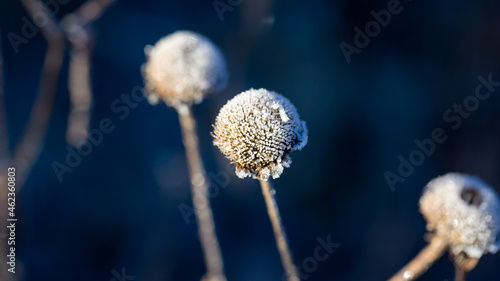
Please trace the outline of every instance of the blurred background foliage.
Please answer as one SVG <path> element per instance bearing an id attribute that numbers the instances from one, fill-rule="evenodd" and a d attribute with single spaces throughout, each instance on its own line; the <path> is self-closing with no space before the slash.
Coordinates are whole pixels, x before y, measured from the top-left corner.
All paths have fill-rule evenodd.
<path id="1" fill-rule="evenodd" d="M 176 112 L 163 105 L 152 106 L 142 100 L 123 121 L 111 108 L 112 102 L 143 84 L 140 68 L 145 61 L 144 47 L 177 30 L 192 30 L 210 37 L 226 55 L 231 76 L 228 88 L 195 107 L 203 159 L 208 172 L 228 180 L 227 186 L 216 185 L 218 194 L 211 200 L 229 281 L 281 280 L 282 270 L 258 181 L 237 178 L 228 162 L 212 144 L 211 126 L 219 109 L 229 99 L 243 90 L 262 87 L 282 93 L 294 103 L 310 131 L 309 143 L 304 150 L 292 154 L 293 163 L 275 183 L 280 207 L 296 263 L 300 266 L 318 245 L 317 238 L 328 238 L 341 245 L 304 280 L 386 280 L 406 263 L 424 246 L 425 223 L 417 208 L 423 186 L 432 178 L 450 171 L 475 174 L 500 191 L 500 140 L 500 88 L 454 131 L 443 119 L 443 113 L 474 93 L 480 75 L 500 82 L 500 2 L 492 0 L 466 1 L 402 1 L 403 12 L 392 17 L 391 22 L 348 64 L 339 46 L 342 41 L 352 44 L 356 26 L 362 29 L 373 18 L 370 12 L 387 8 L 388 0 L 326 1 L 244 0 L 220 19 L 212 1 L 118 0 L 95 24 L 95 45 L 92 63 L 92 85 L 94 100 L 91 128 L 97 128 L 103 118 L 111 119 L 116 128 L 70 173 L 59 182 L 51 166 L 54 161 L 64 163 L 66 155 L 65 133 L 69 108 L 67 81 L 67 54 L 60 77 L 54 110 L 43 150 L 18 200 L 18 257 L 22 265 L 21 280 L 111 280 L 123 268 L 138 280 L 199 280 L 204 268 L 193 215 L 187 224 L 178 206 L 191 206 L 186 162 Z M 41 33 L 20 46 L 17 55 L 7 37 L 10 32 L 20 34 L 26 12 L 19 0 L 0 0 L 0 20 L 10 147 L 19 140 L 37 91 L 46 43 Z M 434 128 L 443 128 L 449 137 L 402 183 L 397 183 L 393 193 L 383 176 L 386 171 L 397 172 L 399 154 L 406 158 L 416 147 L 413 140 L 429 138 Z M 500 275 L 500 255 L 486 255 L 470 275 L 469 280 L 493 280 Z M 446 255 L 419 280 L 453 280 L 453 266 Z M 60 6 L 57 18 L 78 8 L 83 1 L 71 0 Z"/>

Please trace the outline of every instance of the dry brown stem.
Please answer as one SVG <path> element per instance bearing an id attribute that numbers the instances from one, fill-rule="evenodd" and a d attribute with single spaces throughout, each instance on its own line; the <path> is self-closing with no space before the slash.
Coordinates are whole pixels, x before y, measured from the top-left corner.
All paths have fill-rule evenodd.
<path id="1" fill-rule="evenodd" d="M 93 47 L 91 27 L 91 24 L 100 17 L 103 13 L 115 0 L 89 0 L 83 4 L 73 13 L 66 15 L 62 20 L 62 28 L 71 45 L 69 69 L 69 78 L 68 85 L 70 96 L 71 107 L 66 134 L 67 142 L 73 146 L 78 146 L 85 142 L 88 134 L 90 124 L 91 110 L 93 101 L 91 79 L 90 75 L 91 67 L 91 56 Z"/>
<path id="2" fill-rule="evenodd" d="M 411 261 L 397 273 L 388 280 L 391 281 L 403 281 L 414 280 L 427 271 L 438 258 L 441 257 L 448 247 L 448 245 L 445 240 L 437 236 L 433 236 L 431 240 L 427 246 Z"/>
<path id="3" fill-rule="evenodd" d="M 300 281 L 297 270 L 293 262 L 292 256 L 289 247 L 284 229 L 279 211 L 275 197 L 275 190 L 271 185 L 270 180 L 266 181 L 260 180 L 262 191 L 266 204 L 268 213 L 273 229 L 277 246 L 285 272 L 288 281 Z"/>
<path id="4" fill-rule="evenodd" d="M 215 224 L 213 219 L 213 215 L 208 195 L 208 182 L 205 170 L 202 163 L 198 145 L 198 141 L 195 121 L 193 117 L 191 108 L 188 106 L 182 106 L 177 109 L 179 117 L 188 165 L 189 167 L 191 190 L 194 209 L 198 226 L 198 232 L 201 243 L 205 261 L 207 273 L 203 280 L 218 281 L 226 281 L 223 266 L 223 261 L 215 230 Z"/>
<path id="5" fill-rule="evenodd" d="M 58 80 L 64 55 L 64 38 L 57 24 L 52 17 L 46 16 L 47 20 L 44 25 L 38 26 L 47 41 L 48 45 L 42 70 L 41 81 L 38 94 L 32 109 L 27 126 L 21 137 L 21 139 L 15 150 L 13 158 L 13 162 L 16 168 L 16 192 L 19 192 L 25 181 L 32 167 L 40 153 L 47 130 L 53 106 L 55 94 L 57 89 Z M 44 6 L 38 0 L 21 0 L 32 18 L 38 12 L 42 12 L 49 15 Z"/>

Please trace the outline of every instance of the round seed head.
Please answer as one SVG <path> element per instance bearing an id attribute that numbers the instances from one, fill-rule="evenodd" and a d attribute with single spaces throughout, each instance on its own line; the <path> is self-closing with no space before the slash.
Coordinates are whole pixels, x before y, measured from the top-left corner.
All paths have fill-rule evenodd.
<path id="1" fill-rule="evenodd" d="M 495 253 L 500 245 L 500 210 L 498 197 L 494 190 L 477 177 L 455 173 L 450 173 L 433 180 L 427 185 L 420 200 L 420 209 L 427 222 L 427 228 L 447 240 L 450 245 L 453 254 L 457 255 L 463 252 L 471 258 L 479 258 L 486 253 Z"/>
<path id="2" fill-rule="evenodd" d="M 271 176 L 276 179 L 282 174 L 284 166 L 288 168 L 291 163 L 290 152 L 302 149 L 306 144 L 308 139 L 306 125 L 300 118 L 295 107 L 288 99 L 277 93 L 263 89 L 250 89 L 234 97 L 222 107 L 216 119 L 213 133 L 214 143 L 228 159 L 236 165 L 236 173 L 240 178 L 249 177 L 261 180 L 266 180 Z"/>
<path id="3" fill-rule="evenodd" d="M 180 104 L 190 105 L 194 103 L 200 103 L 206 94 L 219 91 L 225 88 L 227 82 L 228 76 L 225 59 L 219 49 L 207 38 L 197 33 L 186 31 L 178 31 L 161 39 L 152 47 L 147 48 L 148 59 L 142 69 L 143 76 L 145 80 L 146 88 L 149 95 L 154 95 L 158 98 L 165 101 L 169 106 L 176 106 Z"/>

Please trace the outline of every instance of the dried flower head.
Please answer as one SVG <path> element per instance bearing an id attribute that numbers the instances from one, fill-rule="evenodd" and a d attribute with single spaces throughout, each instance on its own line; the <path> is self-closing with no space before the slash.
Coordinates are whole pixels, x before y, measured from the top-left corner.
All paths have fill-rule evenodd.
<path id="1" fill-rule="evenodd" d="M 450 173 L 432 180 L 427 186 L 420 200 L 420 209 L 426 220 L 428 230 L 434 231 L 448 242 L 454 255 L 464 253 L 472 258 L 479 258 L 487 252 L 495 253 L 500 245 L 500 213 L 499 200 L 494 190 L 477 177 L 455 173 Z"/>
<path id="2" fill-rule="evenodd" d="M 278 178 L 283 171 L 283 167 L 288 167 L 291 163 L 289 153 L 295 150 L 300 150 L 306 145 L 308 138 L 305 122 L 301 121 L 295 107 L 288 99 L 277 93 L 263 89 L 251 89 L 236 96 L 221 108 L 215 122 L 213 135 L 215 139 L 214 143 L 229 160 L 236 164 L 236 174 L 241 178 L 249 176 L 255 179 L 266 180 L 270 177 Z"/>
<path id="3" fill-rule="evenodd" d="M 187 31 L 178 31 L 161 39 L 152 47 L 147 51 L 148 59 L 146 63 L 143 67 L 143 76 L 145 80 L 148 95 L 153 95 L 153 97 L 147 97 L 151 100 L 158 98 L 164 100 L 169 106 L 176 106 L 180 104 L 185 104 L 190 105 L 194 103 L 200 103 L 206 94 L 222 90 L 226 86 L 228 75 L 225 60 L 219 49 L 207 38 L 199 34 Z"/>

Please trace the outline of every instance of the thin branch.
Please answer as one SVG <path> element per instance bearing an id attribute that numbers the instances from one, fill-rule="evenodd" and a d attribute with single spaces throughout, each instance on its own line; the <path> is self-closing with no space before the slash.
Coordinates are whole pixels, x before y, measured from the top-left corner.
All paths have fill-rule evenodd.
<path id="1" fill-rule="evenodd" d="M 91 56 L 93 47 L 92 40 L 91 24 L 101 16 L 104 12 L 115 0 L 92 0 L 84 3 L 75 12 L 65 16 L 61 21 L 63 30 L 71 45 L 71 51 L 69 67 L 69 77 L 68 86 L 70 95 L 71 107 L 66 135 L 67 142 L 73 146 L 79 146 L 85 141 L 88 134 L 93 100 L 90 74 L 91 66 Z"/>
<path id="2" fill-rule="evenodd" d="M 96 20 L 104 13 L 109 6 L 117 0 L 90 0 L 86 2 L 79 8 L 74 13 L 80 20 L 80 24 L 83 26 L 87 25 Z"/>
<path id="3" fill-rule="evenodd" d="M 289 247 L 284 229 L 279 211 L 275 197 L 275 191 L 270 182 L 266 181 L 260 180 L 262 191 L 266 204 L 268 213 L 273 229 L 276 241 L 277 246 L 285 272 L 288 281 L 300 281 L 297 270 L 293 262 L 292 256 Z"/>
<path id="4" fill-rule="evenodd" d="M 193 119 L 191 108 L 187 106 L 177 107 L 186 154 L 190 175 L 191 190 L 194 209 L 198 225 L 198 232 L 201 243 L 205 261 L 207 273 L 203 280 L 206 281 L 226 281 L 224 273 L 222 257 L 215 230 L 215 224 L 213 219 L 213 215 L 208 196 L 208 183 L 205 170 L 202 163 L 199 151 L 195 120 Z"/>
<path id="5" fill-rule="evenodd" d="M 12 161 L 16 169 L 16 192 L 20 191 L 30 171 L 40 152 L 47 128 L 52 110 L 54 98 L 57 87 L 58 78 L 60 71 L 64 54 L 64 41 L 62 35 L 55 22 L 50 16 L 43 5 L 35 0 L 21 0 L 32 19 L 36 13 L 44 13 L 46 16 L 46 22 L 39 27 L 48 44 L 43 67 L 41 80 L 36 99 L 31 111 L 27 126 L 21 137 L 20 141 L 11 160 L 7 149 L 2 152 L 0 161 L 7 160 L 7 162 Z M 0 208 L 0 219 L 5 219 L 7 216 L 7 188 L 6 171 L 5 167 L 1 167 L 0 175 L 1 181 L 0 186 L 2 190 Z M 3 281 L 11 280 L 15 279 L 13 275 L 7 274 L 6 267 L 6 247 L 2 247 L 0 262 L 2 262 L 0 277 Z M 1 114 L 5 114 L 5 110 L 3 106 L 3 81 L 2 81 L 0 97 Z M 1 128 L 6 131 L 1 133 L 5 139 L 4 145 L 7 145 L 7 139 L 6 128 Z M 1 126 L 6 123 L 5 115 L 0 119 Z"/>
<path id="6" fill-rule="evenodd" d="M 57 24 L 39 1 L 35 0 L 21 0 L 31 17 L 33 18 L 36 13 L 42 13 L 46 14 L 47 21 L 39 27 L 41 31 L 48 43 L 47 49 L 43 66 L 39 91 L 31 112 L 27 126 L 15 151 L 13 159 L 17 174 L 17 191 L 18 193 L 40 153 L 47 129 L 53 107 L 54 99 L 57 88 L 58 80 L 64 55 L 64 39 L 60 30 Z"/>
<path id="7" fill-rule="evenodd" d="M 448 245 L 445 240 L 435 235 L 432 238 L 430 242 L 415 258 L 392 277 L 389 281 L 403 281 L 414 280 L 427 271 L 438 258 L 441 257 L 448 247 Z"/>
<path id="8" fill-rule="evenodd" d="M 69 144 L 76 147 L 82 145 L 85 141 L 88 134 L 90 123 L 92 103 L 93 98 L 91 90 L 90 67 L 90 59 L 91 53 L 90 48 L 85 47 L 81 48 L 77 47 L 73 47 L 70 54 L 68 85 L 70 96 L 71 108 L 68 120 L 68 125 L 66 135 L 66 139 Z"/>

